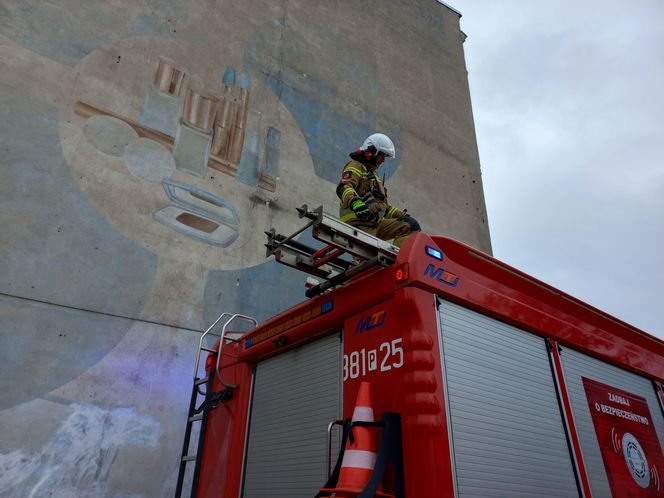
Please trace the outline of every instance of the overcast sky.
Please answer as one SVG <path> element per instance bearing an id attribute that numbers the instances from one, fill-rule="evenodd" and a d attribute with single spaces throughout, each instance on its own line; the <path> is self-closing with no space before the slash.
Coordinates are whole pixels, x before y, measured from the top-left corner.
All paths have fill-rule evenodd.
<path id="1" fill-rule="evenodd" d="M 462 13 L 461 28 L 468 36 L 465 49 L 494 256 L 568 293 L 662 339 L 664 334 L 664 0 L 635 0 L 629 3 L 612 0 L 451 0 L 447 3 Z"/>

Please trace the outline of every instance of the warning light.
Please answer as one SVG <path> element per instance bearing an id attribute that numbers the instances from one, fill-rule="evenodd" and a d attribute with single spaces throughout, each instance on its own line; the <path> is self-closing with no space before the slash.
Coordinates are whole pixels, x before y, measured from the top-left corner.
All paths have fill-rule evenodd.
<path id="1" fill-rule="evenodd" d="M 443 260 L 443 256 L 442 251 L 439 250 L 429 246 L 426 246 L 426 253 L 430 256 L 436 259 L 441 261 Z"/>
<path id="2" fill-rule="evenodd" d="M 288 320 L 270 328 L 259 332 L 245 339 L 244 344 L 245 350 L 274 337 L 317 317 L 323 314 L 333 311 L 334 307 L 334 301 L 330 299 L 318 306 L 309 309 L 303 313 L 294 316 L 290 316 Z M 284 340 L 287 341 L 287 337 L 283 337 L 278 344 L 274 341 L 277 346 L 285 345 Z"/>
<path id="3" fill-rule="evenodd" d="M 209 354 L 205 362 L 205 371 L 209 373 L 215 365 L 215 357 L 211 354 Z"/>
<path id="4" fill-rule="evenodd" d="M 395 279 L 397 283 L 400 283 L 408 279 L 409 276 L 408 265 L 409 264 L 405 263 L 404 264 L 397 268 L 395 272 Z"/>

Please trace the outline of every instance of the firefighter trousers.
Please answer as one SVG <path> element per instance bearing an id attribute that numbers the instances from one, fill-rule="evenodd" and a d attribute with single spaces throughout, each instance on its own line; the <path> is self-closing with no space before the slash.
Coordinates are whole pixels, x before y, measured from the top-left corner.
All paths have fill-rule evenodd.
<path id="1" fill-rule="evenodd" d="M 410 223 L 401 219 L 390 219 L 384 218 L 379 221 L 377 225 L 365 226 L 357 224 L 358 228 L 365 232 L 384 240 L 388 241 L 393 239 L 393 244 L 400 247 L 403 242 L 414 230 Z"/>

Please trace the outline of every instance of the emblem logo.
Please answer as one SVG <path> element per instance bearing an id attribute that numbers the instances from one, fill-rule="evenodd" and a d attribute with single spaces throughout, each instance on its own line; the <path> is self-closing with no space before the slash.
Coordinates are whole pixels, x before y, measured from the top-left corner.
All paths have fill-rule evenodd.
<path id="1" fill-rule="evenodd" d="M 377 328 L 383 325 L 385 321 L 387 314 L 385 311 L 381 311 L 370 315 L 365 318 L 359 320 L 355 330 L 355 334 L 366 332 Z"/>
<path id="2" fill-rule="evenodd" d="M 436 266 L 430 263 L 425 270 L 424 275 L 429 277 L 439 282 L 443 283 L 452 287 L 456 287 L 459 281 L 459 277 L 452 273 Z"/>
<path id="3" fill-rule="evenodd" d="M 624 433 L 622 440 L 622 448 L 624 458 L 630 473 L 635 482 L 642 488 L 647 488 L 650 483 L 650 471 L 645 454 L 637 439 L 631 433 Z"/>

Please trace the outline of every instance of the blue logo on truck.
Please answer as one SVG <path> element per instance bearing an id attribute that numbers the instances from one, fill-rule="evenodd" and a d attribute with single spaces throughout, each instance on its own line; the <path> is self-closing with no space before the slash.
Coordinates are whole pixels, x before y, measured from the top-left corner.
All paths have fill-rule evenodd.
<path id="1" fill-rule="evenodd" d="M 385 321 L 387 314 L 385 311 L 381 311 L 370 315 L 365 318 L 359 320 L 358 324 L 355 330 L 355 334 L 366 332 L 377 328 L 383 325 Z"/>
<path id="2" fill-rule="evenodd" d="M 452 273 L 443 269 L 432 264 L 429 264 L 425 270 L 424 275 L 439 282 L 443 283 L 452 287 L 456 287 L 459 281 L 459 277 Z"/>

